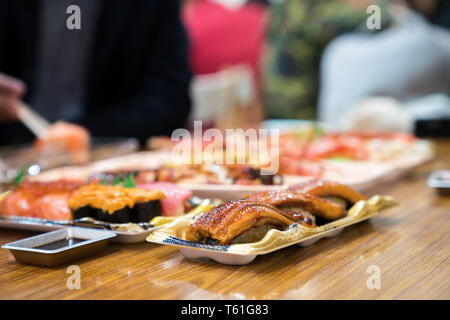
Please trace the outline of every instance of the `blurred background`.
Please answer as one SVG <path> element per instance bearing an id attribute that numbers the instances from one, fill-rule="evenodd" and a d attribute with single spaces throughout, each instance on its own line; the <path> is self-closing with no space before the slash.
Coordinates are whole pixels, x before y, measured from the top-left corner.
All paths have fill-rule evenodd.
<path id="1" fill-rule="evenodd" d="M 105 145 L 104 137 L 121 139 L 122 153 L 144 146 L 150 137 L 169 135 L 178 127 L 192 128 L 193 120 L 202 120 L 204 127 L 231 128 L 259 127 L 262 121 L 281 119 L 275 125 L 283 125 L 283 120 L 310 120 L 328 124 L 340 130 L 364 130 L 403 131 L 428 136 L 446 136 L 450 129 L 450 2 L 445 0 L 402 0 L 380 1 L 358 0 L 191 0 L 177 1 L 69 0 L 2 0 L 0 4 L 0 145 L 10 153 L 17 154 L 17 149 L 5 148 L 34 142 L 32 157 L 49 145 L 55 145 L 62 140 L 74 151 L 85 148 L 94 141 L 99 145 Z"/>
<path id="2" fill-rule="evenodd" d="M 190 43 L 189 62 L 194 76 L 191 89 L 193 108 L 191 119 L 215 120 L 218 127 L 240 127 L 266 119 L 298 119 L 322 121 L 343 129 L 397 130 L 414 132 L 420 119 L 447 119 L 450 115 L 449 93 L 450 89 L 450 33 L 449 1 L 369 1 L 365 0 L 313 1 L 304 0 L 242 1 L 194 0 L 184 2 L 182 15 Z M 368 29 L 371 14 L 367 9 L 372 5 L 378 5 L 380 19 L 378 28 Z"/>

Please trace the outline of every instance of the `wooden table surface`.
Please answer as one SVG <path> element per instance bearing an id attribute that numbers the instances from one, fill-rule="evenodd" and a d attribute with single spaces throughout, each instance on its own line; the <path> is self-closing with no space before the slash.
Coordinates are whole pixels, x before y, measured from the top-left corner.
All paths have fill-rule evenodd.
<path id="1" fill-rule="evenodd" d="M 67 290 L 66 282 L 70 274 L 66 273 L 67 265 L 49 268 L 18 264 L 6 249 L 0 249 L 0 299 L 7 299 L 419 299 L 450 299 L 450 265 L 448 259 L 450 247 L 450 196 L 440 196 L 426 186 L 426 179 L 431 171 L 437 169 L 450 169 L 450 140 L 437 142 L 436 160 L 420 167 L 401 180 L 371 189 L 368 194 L 385 194 L 395 196 L 400 204 L 363 223 L 348 228 L 335 237 L 322 240 L 306 248 L 293 246 L 268 255 L 257 257 L 251 264 L 243 266 L 227 266 L 212 262 L 192 262 L 183 257 L 176 248 L 147 243 L 135 244 L 110 244 L 102 254 L 75 262 L 81 269 L 81 289 Z M 0 245 L 30 236 L 30 232 L 0 229 Z M 366 283 L 371 274 L 366 272 L 371 265 L 377 266 L 381 272 L 381 289 L 369 289 Z"/>

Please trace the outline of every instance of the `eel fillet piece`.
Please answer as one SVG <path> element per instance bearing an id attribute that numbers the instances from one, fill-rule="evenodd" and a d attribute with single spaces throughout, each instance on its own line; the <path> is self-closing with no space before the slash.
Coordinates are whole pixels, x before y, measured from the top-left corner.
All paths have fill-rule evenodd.
<path id="1" fill-rule="evenodd" d="M 270 225 L 277 229 L 282 230 L 286 229 L 291 224 L 296 222 L 308 227 L 314 227 L 315 223 L 308 217 L 299 215 L 295 217 L 268 204 L 245 200 L 233 200 L 225 203 L 210 210 L 199 217 L 189 228 L 185 236 L 186 240 L 197 242 L 204 242 L 210 239 L 217 240 L 220 244 L 225 245 L 230 244 L 234 239 L 250 229 L 260 227 L 264 225 Z"/>
<path id="2" fill-rule="evenodd" d="M 288 214 L 294 214 L 298 212 L 302 213 L 306 211 L 307 212 L 317 216 L 332 220 L 337 219 L 346 214 L 345 208 L 341 205 L 331 201 L 307 194 L 301 194 L 287 190 L 288 191 L 270 191 L 262 192 L 250 195 L 247 199 L 248 200 L 256 201 L 269 204 L 274 206 L 281 210 L 285 211 Z"/>
<path id="3" fill-rule="evenodd" d="M 292 185 L 288 190 L 296 193 L 303 194 L 307 194 L 312 195 L 318 197 L 336 197 L 341 198 L 345 200 L 352 205 L 353 204 L 361 200 L 367 200 L 367 197 L 359 193 L 347 186 L 339 183 L 318 179 L 313 180 L 302 184 Z"/>

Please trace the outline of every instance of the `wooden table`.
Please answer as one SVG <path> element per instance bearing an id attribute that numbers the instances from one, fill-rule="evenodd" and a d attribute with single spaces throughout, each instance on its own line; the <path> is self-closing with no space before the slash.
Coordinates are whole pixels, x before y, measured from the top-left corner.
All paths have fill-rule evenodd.
<path id="1" fill-rule="evenodd" d="M 183 257 L 176 248 L 146 243 L 128 245 L 124 244 L 110 244 L 102 255 L 76 261 L 81 271 L 81 289 L 67 290 L 66 283 L 70 274 L 66 273 L 67 265 L 49 268 L 16 264 L 14 259 L 6 249 L 0 249 L 0 299 L 7 299 L 331 299 L 450 299 L 450 265 L 448 259 L 450 247 L 450 197 L 442 197 L 426 186 L 426 178 L 433 169 L 450 169 L 450 140 L 438 142 L 436 160 L 417 169 L 400 181 L 377 187 L 369 193 L 394 195 L 400 202 L 399 206 L 383 212 L 369 221 L 346 229 L 334 238 L 324 239 L 306 248 L 293 246 L 265 256 L 257 257 L 251 264 L 244 266 L 226 266 L 211 262 L 192 262 Z M 0 229 L 0 244 L 31 236 L 30 232 Z M 378 266 L 381 273 L 381 289 L 369 289 L 366 284 L 369 277 L 368 268 L 373 265 Z"/>

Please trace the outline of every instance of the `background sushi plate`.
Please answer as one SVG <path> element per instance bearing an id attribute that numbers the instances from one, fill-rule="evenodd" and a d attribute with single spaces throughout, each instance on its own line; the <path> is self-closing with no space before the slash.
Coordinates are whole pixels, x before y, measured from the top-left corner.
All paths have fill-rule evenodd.
<path id="1" fill-rule="evenodd" d="M 14 181 L 21 169 L 26 169 L 26 171 L 33 175 L 40 173 L 42 171 L 63 166 L 69 166 L 74 164 L 74 160 L 72 156 L 66 153 L 37 154 L 32 145 L 5 146 L 0 147 L 0 192 L 7 191 Z M 91 137 L 91 146 L 88 155 L 89 161 L 98 161 L 131 153 L 136 152 L 139 146 L 139 142 L 133 138 Z"/>
<path id="2" fill-rule="evenodd" d="M 382 161 L 345 161 L 323 160 L 322 164 L 325 169 L 323 174 L 320 178 L 345 184 L 358 191 L 365 191 L 377 185 L 389 182 L 400 178 L 416 167 L 433 159 L 433 149 L 431 143 L 420 139 L 412 150 L 396 160 Z M 118 170 L 141 170 L 157 168 L 166 162 L 170 161 L 170 152 L 162 151 L 136 152 L 128 155 L 95 162 L 87 166 L 80 167 L 74 166 L 66 167 L 45 171 L 33 178 L 34 180 L 45 181 L 61 179 L 86 179 L 95 173 Z M 201 184 L 179 183 L 181 187 L 192 191 L 194 196 L 202 198 L 219 198 L 225 201 L 239 199 L 248 194 L 270 190 L 281 190 L 286 189 L 291 185 L 304 182 L 316 178 L 308 176 L 283 175 L 283 185 L 244 185 L 222 184 Z"/>

